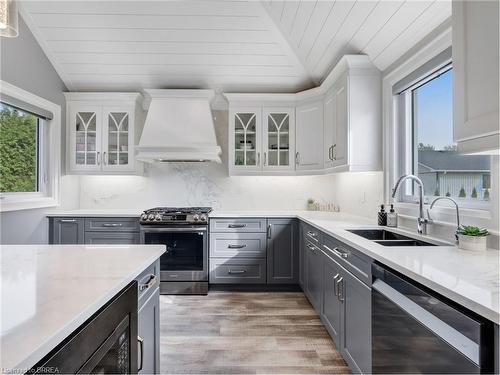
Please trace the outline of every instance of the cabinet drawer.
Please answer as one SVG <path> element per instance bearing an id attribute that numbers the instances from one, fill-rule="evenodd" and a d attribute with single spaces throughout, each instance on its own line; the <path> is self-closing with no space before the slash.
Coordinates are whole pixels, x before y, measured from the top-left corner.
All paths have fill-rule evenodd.
<path id="1" fill-rule="evenodd" d="M 85 230 L 88 231 L 139 231 L 139 218 L 121 218 L 114 217 L 110 218 L 89 218 L 85 220 Z"/>
<path id="2" fill-rule="evenodd" d="M 266 284 L 266 259 L 228 259 L 210 258 L 210 283 L 217 284 L 250 284 L 254 283 L 259 284 Z"/>
<path id="3" fill-rule="evenodd" d="M 160 285 L 160 265 L 158 259 L 139 275 L 136 279 L 138 283 L 138 308 L 140 309 L 141 307 L 149 298 Z"/>
<path id="4" fill-rule="evenodd" d="M 266 258 L 266 248 L 267 240 L 266 233 L 213 233 L 210 238 L 210 257 L 221 257 L 225 258 L 234 257 L 261 258 Z"/>
<path id="5" fill-rule="evenodd" d="M 213 232 L 266 232 L 267 230 L 266 224 L 267 220 L 265 219 L 252 219 L 236 218 L 232 219 L 231 218 L 227 219 L 210 219 L 210 230 Z"/>
<path id="6" fill-rule="evenodd" d="M 125 245 L 140 244 L 140 237 L 138 232 L 115 232 L 117 231 L 105 232 L 101 231 L 91 232 L 87 231 L 84 235 L 85 239 L 85 244 L 92 244 L 96 245 L 100 244 L 109 245 Z"/>
<path id="7" fill-rule="evenodd" d="M 340 265 L 341 265 L 351 272 L 367 285 L 371 285 L 371 266 L 372 260 L 368 257 L 355 249 L 332 237 L 324 235 L 322 248 L 329 256 L 338 261 Z"/>
<path id="8" fill-rule="evenodd" d="M 319 246 L 319 242 L 320 244 L 322 240 L 322 232 L 311 226 L 303 223 L 302 228 L 303 234 L 303 238 L 310 241 L 316 245 L 317 246 Z"/>

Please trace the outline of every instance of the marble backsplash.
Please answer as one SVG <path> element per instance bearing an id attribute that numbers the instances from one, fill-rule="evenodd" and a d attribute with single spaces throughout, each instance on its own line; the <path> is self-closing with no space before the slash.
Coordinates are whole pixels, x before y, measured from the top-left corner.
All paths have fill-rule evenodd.
<path id="1" fill-rule="evenodd" d="M 311 197 L 321 202 L 334 202 L 333 176 L 280 176 L 276 177 L 264 176 L 237 176 L 229 177 L 225 165 L 206 164 L 170 163 L 169 164 L 151 165 L 146 168 L 145 176 L 81 176 L 80 187 L 80 208 L 90 209 L 95 208 L 103 209 L 112 208 L 137 208 L 142 209 L 157 206 L 209 206 L 221 210 L 275 210 L 306 209 L 307 199 Z"/>

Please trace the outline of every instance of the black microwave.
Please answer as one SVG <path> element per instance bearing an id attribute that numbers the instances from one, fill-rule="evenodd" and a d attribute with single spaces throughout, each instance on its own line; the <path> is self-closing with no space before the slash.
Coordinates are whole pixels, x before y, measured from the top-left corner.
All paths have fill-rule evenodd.
<path id="1" fill-rule="evenodd" d="M 137 305 L 137 282 L 133 281 L 61 343 L 33 367 L 28 373 L 35 374 L 55 373 L 60 374 L 133 374 L 138 372 L 138 340 L 137 332 L 138 328 Z"/>

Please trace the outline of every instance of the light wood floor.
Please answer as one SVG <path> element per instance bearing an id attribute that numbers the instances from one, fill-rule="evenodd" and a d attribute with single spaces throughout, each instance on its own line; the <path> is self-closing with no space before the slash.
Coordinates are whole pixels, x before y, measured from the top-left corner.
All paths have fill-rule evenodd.
<path id="1" fill-rule="evenodd" d="M 349 373 L 348 367 L 336 349 L 325 328 L 304 295 L 297 292 L 275 293 L 210 292 L 208 296 L 160 296 L 161 336 L 161 372 L 173 374 L 341 374 Z"/>

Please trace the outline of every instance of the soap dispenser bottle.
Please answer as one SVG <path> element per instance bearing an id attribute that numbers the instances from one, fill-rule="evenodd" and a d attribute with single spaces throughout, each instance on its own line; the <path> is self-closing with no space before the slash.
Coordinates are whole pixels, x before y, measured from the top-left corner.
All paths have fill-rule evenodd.
<path id="1" fill-rule="evenodd" d="M 391 207 L 389 213 L 387 213 L 387 226 L 390 227 L 397 227 L 397 221 L 398 219 L 397 214 L 394 209 L 393 204 L 391 204 Z"/>
<path id="2" fill-rule="evenodd" d="M 386 226 L 387 224 L 387 213 L 385 210 L 384 204 L 383 203 L 380 207 L 380 211 L 378 213 L 378 225 L 381 226 Z"/>

